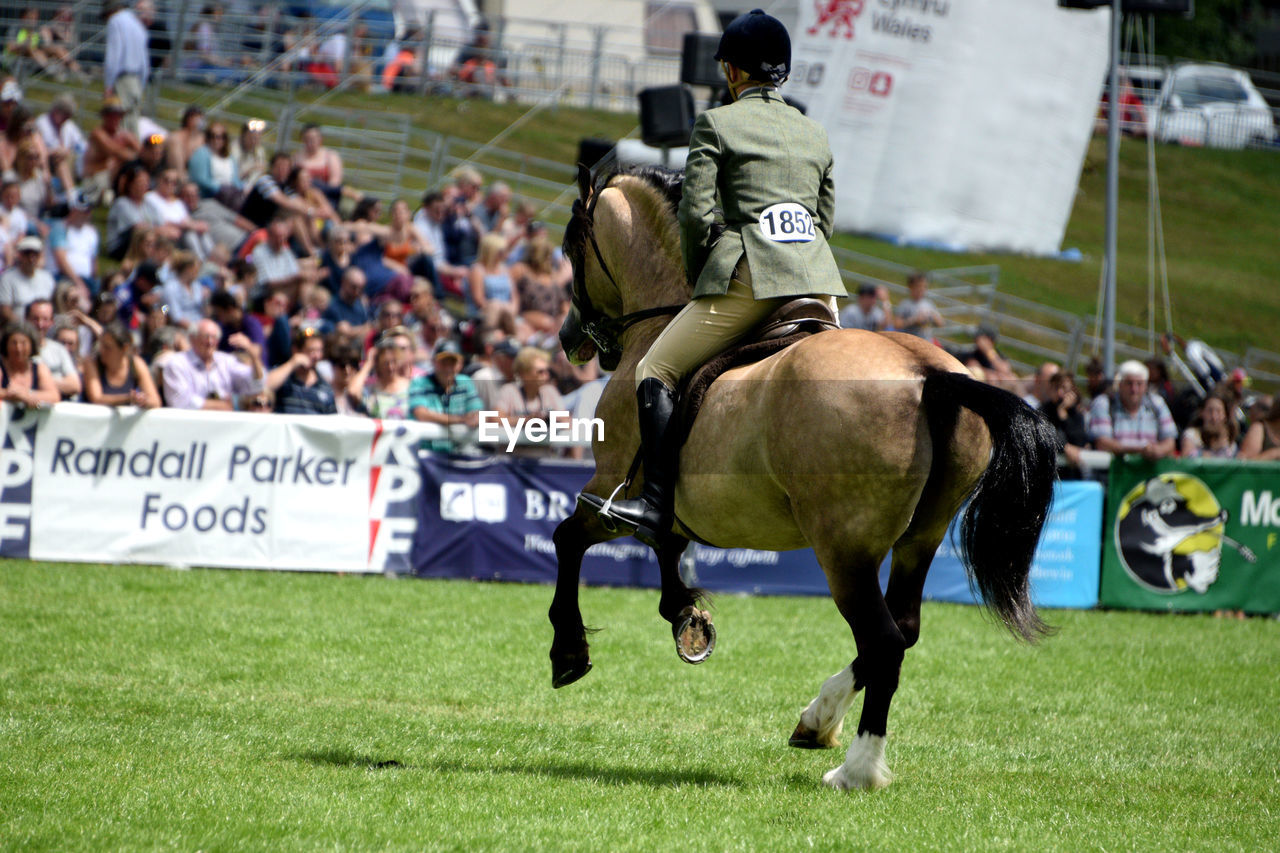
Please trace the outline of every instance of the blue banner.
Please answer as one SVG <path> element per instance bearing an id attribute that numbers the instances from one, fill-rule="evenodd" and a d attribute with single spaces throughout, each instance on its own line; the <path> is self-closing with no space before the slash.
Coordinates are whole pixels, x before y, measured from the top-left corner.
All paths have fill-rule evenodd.
<path id="1" fill-rule="evenodd" d="M 558 569 L 552 536 L 557 525 L 573 511 L 577 493 L 591 477 L 591 468 L 573 464 L 517 458 L 471 461 L 424 454 L 419 521 L 412 551 L 414 573 L 426 577 L 454 577 L 553 583 Z M 1102 499 L 1100 484 L 1068 482 L 1055 485 L 1055 501 L 1032 571 L 1033 599 L 1039 606 L 1085 608 L 1097 605 Z M 826 579 L 811 550 L 776 552 L 696 546 L 694 550 L 696 583 L 712 591 L 783 595 L 828 595 Z M 652 551 L 629 537 L 592 547 L 584 559 L 580 578 L 587 584 L 658 588 L 661 579 Z M 953 526 L 930 568 L 924 596 L 937 600 L 971 603 L 975 600 L 955 547 Z M 882 584 L 887 581 L 888 560 L 882 570 Z"/>

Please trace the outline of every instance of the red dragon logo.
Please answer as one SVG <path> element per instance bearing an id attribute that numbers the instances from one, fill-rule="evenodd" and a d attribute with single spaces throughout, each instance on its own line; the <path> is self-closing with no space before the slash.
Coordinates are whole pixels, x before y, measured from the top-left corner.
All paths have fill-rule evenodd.
<path id="1" fill-rule="evenodd" d="M 807 30 L 808 35 L 815 35 L 827 25 L 831 26 L 830 37 L 837 37 L 843 29 L 844 38 L 852 39 L 854 35 L 854 21 L 864 10 L 865 0 L 815 0 L 815 7 L 818 17 L 814 25 Z"/>

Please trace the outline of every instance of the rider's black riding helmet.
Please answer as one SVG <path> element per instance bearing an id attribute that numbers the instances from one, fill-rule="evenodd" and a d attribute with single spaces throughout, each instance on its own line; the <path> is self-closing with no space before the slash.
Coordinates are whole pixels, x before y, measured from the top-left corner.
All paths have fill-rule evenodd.
<path id="1" fill-rule="evenodd" d="M 781 22 L 758 8 L 736 17 L 725 29 L 714 59 L 728 62 L 749 74 L 752 79 L 780 84 L 790 73 L 791 47 L 788 31 Z"/>

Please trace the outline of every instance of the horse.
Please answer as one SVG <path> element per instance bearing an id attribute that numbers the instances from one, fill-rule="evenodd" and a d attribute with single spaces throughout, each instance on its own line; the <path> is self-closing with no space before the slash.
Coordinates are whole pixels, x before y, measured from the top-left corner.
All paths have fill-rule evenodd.
<path id="1" fill-rule="evenodd" d="M 1050 631 L 1029 600 L 1028 578 L 1032 557 L 1048 512 L 1056 473 L 1056 436 L 1044 418 L 1013 394 L 974 380 L 960 362 L 922 338 L 898 333 L 832 330 L 810 336 L 761 361 L 724 372 L 709 388 L 683 448 L 674 499 L 675 523 L 655 549 L 661 573 L 659 612 L 671 625 L 681 657 L 696 663 L 707 656 L 715 640 L 704 591 L 686 586 L 679 574 L 679 558 L 691 539 L 720 546 L 772 550 L 812 547 L 825 575 L 835 604 L 853 632 L 855 660 L 824 682 L 804 710 L 788 743 L 801 748 L 835 748 L 854 696 L 865 691 L 858 729 L 842 763 L 822 776 L 824 784 L 837 789 L 874 789 L 892 781 L 885 757 L 886 722 L 905 651 L 918 641 L 925 576 L 953 517 L 964 507 L 960 537 L 965 567 L 984 603 L 1015 636 L 1032 643 Z M 595 181 L 580 167 L 579 191 L 562 246 L 574 269 L 571 309 L 559 336 L 565 351 L 578 364 L 598 354 L 604 367 L 615 371 L 595 411 L 606 427 L 594 444 L 595 471 L 583 494 L 638 493 L 634 466 L 639 441 L 634 386 L 635 366 L 673 314 L 692 298 L 681 257 L 676 213 L 683 175 L 655 167 L 631 167 Z M 550 654 L 554 687 L 563 687 L 586 675 L 592 665 L 578 598 L 581 561 L 587 547 L 622 535 L 606 526 L 595 507 L 582 500 L 553 533 L 559 570 L 549 614 L 554 633 Z M 879 566 L 893 552 L 887 592 L 880 591 Z"/>

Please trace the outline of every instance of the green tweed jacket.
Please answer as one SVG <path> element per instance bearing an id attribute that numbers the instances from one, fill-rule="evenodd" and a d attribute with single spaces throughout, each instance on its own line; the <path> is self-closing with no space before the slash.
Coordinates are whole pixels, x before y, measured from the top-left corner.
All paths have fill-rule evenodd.
<path id="1" fill-rule="evenodd" d="M 745 252 L 751 269 L 753 293 L 757 299 L 786 296 L 846 295 L 846 289 L 827 242 L 831 234 L 835 203 L 831 153 L 825 129 L 784 102 L 776 91 L 755 88 L 733 103 L 701 113 L 693 127 L 679 212 L 683 255 L 689 279 L 694 283 L 694 298 L 725 293 L 736 265 Z M 724 232 L 712 245 L 710 230 L 719 217 L 718 205 L 723 212 Z"/>

